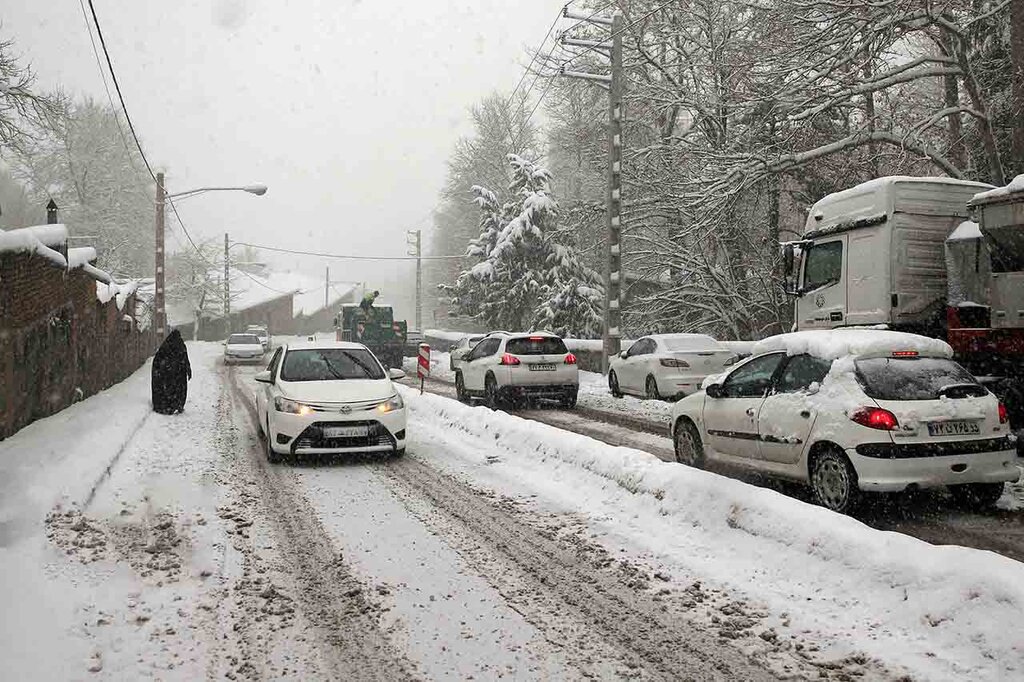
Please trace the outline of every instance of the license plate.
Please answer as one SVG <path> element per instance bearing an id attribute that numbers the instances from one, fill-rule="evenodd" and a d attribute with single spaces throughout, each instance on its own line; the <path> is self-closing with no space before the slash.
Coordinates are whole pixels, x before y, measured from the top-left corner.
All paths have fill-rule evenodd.
<path id="1" fill-rule="evenodd" d="M 978 422 L 974 421 L 962 421 L 928 422 L 928 431 L 930 436 L 942 436 L 973 435 L 980 434 L 980 426 Z"/>
<path id="2" fill-rule="evenodd" d="M 555 364 L 539 363 L 528 364 L 530 371 L 555 371 Z"/>
<path id="3" fill-rule="evenodd" d="M 366 437 L 368 434 L 368 427 L 365 425 L 357 425 L 355 426 L 349 426 L 327 427 L 323 427 L 323 437 L 328 438 L 343 438 Z"/>

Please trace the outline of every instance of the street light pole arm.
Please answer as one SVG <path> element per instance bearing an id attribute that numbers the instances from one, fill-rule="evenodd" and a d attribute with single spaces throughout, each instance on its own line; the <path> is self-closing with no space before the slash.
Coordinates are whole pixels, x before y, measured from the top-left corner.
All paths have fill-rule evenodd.
<path id="1" fill-rule="evenodd" d="M 212 191 L 242 191 L 261 196 L 266 193 L 267 189 L 266 185 L 260 184 L 253 184 L 251 185 L 232 187 L 204 187 L 166 195 L 166 199 L 181 199 Z"/>

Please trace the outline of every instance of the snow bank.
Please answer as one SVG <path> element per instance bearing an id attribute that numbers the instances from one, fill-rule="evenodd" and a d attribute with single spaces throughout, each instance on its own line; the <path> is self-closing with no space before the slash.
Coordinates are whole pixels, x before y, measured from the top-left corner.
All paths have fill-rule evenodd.
<path id="1" fill-rule="evenodd" d="M 770 337 L 756 343 L 752 350 L 754 354 L 783 350 L 789 355 L 808 354 L 824 359 L 836 359 L 847 356 L 889 352 L 899 350 L 916 351 L 923 355 L 952 357 L 953 351 L 946 342 L 913 334 L 879 329 L 851 329 L 818 330 L 789 333 Z"/>
<path id="2" fill-rule="evenodd" d="M 1012 194 L 1020 192 L 1024 192 L 1024 173 L 1015 177 L 1008 185 L 983 192 L 974 195 L 971 201 L 972 204 L 1007 197 Z"/>
<path id="3" fill-rule="evenodd" d="M 402 388 L 410 411 L 410 431 L 437 457 L 479 458 L 478 476 L 504 476 L 542 490 L 597 523 L 629 528 L 657 554 L 668 555 L 701 576 L 762 602 L 792 623 L 792 628 L 838 648 L 851 647 L 917 677 L 948 679 L 1019 677 L 1024 659 L 1024 632 L 1019 626 L 1024 609 L 1024 565 L 994 553 L 952 546 L 934 546 L 899 533 L 876 531 L 855 520 L 768 490 L 693 468 L 665 462 L 641 451 L 613 446 L 542 424 Z"/>
<path id="4" fill-rule="evenodd" d="M 947 242 L 976 239 L 980 239 L 982 235 L 979 224 L 973 221 L 963 221 L 958 226 L 946 239 Z"/>

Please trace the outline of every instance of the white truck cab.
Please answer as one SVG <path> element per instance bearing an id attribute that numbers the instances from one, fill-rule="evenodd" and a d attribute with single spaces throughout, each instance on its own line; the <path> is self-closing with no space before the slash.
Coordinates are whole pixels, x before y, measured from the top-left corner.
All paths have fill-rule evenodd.
<path id="1" fill-rule="evenodd" d="M 892 328 L 933 334 L 945 324 L 947 284 L 944 244 L 947 237 L 968 217 L 967 204 L 975 194 L 992 188 L 987 184 L 945 178 L 893 176 L 876 179 L 824 197 L 811 207 L 801 241 L 785 244 L 787 279 L 796 297 L 794 329 L 803 330 L 859 325 L 887 324 Z"/>

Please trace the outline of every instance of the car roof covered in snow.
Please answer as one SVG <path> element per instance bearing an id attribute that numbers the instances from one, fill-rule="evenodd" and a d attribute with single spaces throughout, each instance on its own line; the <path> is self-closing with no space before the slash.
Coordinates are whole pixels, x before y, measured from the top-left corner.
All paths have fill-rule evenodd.
<path id="1" fill-rule="evenodd" d="M 913 351 L 923 356 L 951 358 L 953 354 L 952 349 L 946 342 L 914 334 L 881 329 L 850 328 L 848 329 L 817 330 L 789 333 L 770 337 L 756 343 L 753 350 L 754 355 L 781 350 L 790 355 L 808 354 L 824 359 L 836 359 L 849 356 L 882 355 L 900 351 Z"/>
<path id="2" fill-rule="evenodd" d="M 354 342 L 323 340 L 316 341 L 305 341 L 291 342 L 284 344 L 286 351 L 305 350 L 340 349 L 347 350 L 367 349 L 365 345 Z"/>

